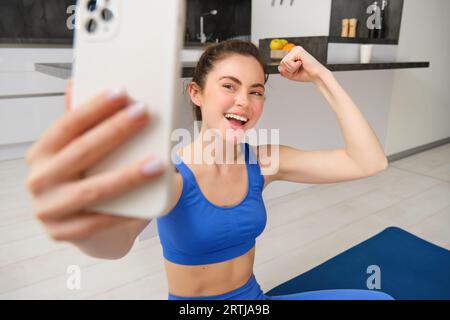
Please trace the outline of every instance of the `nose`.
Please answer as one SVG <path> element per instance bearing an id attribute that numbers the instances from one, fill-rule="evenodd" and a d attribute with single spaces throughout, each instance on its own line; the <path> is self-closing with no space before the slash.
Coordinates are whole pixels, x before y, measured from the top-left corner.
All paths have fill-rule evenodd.
<path id="1" fill-rule="evenodd" d="M 235 99 L 235 101 L 236 105 L 240 106 L 245 107 L 248 105 L 248 97 L 245 91 L 241 90 L 236 94 Z"/>

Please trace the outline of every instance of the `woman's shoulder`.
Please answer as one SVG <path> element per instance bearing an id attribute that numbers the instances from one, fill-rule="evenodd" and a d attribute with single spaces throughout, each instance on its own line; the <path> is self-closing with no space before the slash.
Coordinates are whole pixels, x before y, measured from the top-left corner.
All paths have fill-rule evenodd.
<path id="1" fill-rule="evenodd" d="M 167 211 L 168 212 L 172 211 L 174 209 L 181 197 L 183 186 L 183 180 L 182 176 L 175 167 L 174 170 L 176 171 L 173 173 L 172 182 L 172 195 Z"/>
<path id="2" fill-rule="evenodd" d="M 261 144 L 259 145 L 250 145 L 256 157 L 259 166 L 261 171 L 261 175 L 263 175 L 264 179 L 264 188 L 271 182 L 275 181 L 275 174 L 273 174 L 277 171 L 279 164 L 279 145 L 265 144 Z"/>
<path id="3" fill-rule="evenodd" d="M 173 210 L 179 201 L 181 197 L 183 186 L 183 179 L 182 175 L 179 171 L 177 166 L 174 165 L 173 168 L 174 171 L 172 177 L 172 195 L 169 206 L 168 207 L 167 212 L 169 212 Z M 181 155 L 179 150 L 175 152 L 180 159 Z"/>

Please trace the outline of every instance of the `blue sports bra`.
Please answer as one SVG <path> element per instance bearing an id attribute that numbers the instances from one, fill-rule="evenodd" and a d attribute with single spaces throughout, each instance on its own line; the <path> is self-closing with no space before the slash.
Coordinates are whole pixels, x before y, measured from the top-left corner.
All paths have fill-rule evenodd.
<path id="1" fill-rule="evenodd" d="M 241 147 L 245 157 L 247 171 L 248 189 L 246 196 L 239 204 L 228 207 L 218 206 L 208 201 L 201 191 L 193 173 L 183 161 L 178 157 L 176 167 L 182 176 L 183 180 L 182 193 L 175 207 L 166 215 L 156 218 L 157 226 L 164 257 L 173 263 L 185 265 L 197 265 L 215 263 L 228 260 L 242 255 L 250 250 L 255 244 L 256 239 L 263 231 L 267 222 L 266 210 L 262 196 L 264 181 L 260 168 L 252 149 L 248 143 L 241 143 Z"/>

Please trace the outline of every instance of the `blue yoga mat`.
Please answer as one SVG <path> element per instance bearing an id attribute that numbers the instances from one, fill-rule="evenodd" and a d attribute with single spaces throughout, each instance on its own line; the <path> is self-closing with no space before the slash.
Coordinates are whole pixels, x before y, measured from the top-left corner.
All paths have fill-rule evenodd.
<path id="1" fill-rule="evenodd" d="M 282 295 L 301 292 L 330 289 L 368 289 L 367 283 L 373 283 L 375 269 L 367 267 L 375 265 L 379 267 L 379 283 L 382 287 L 373 289 L 384 292 L 399 300 L 432 299 L 437 300 L 450 299 L 450 251 L 426 241 L 397 227 L 389 227 L 378 234 L 338 255 L 318 266 L 274 288 L 265 294 L 270 295 Z"/>

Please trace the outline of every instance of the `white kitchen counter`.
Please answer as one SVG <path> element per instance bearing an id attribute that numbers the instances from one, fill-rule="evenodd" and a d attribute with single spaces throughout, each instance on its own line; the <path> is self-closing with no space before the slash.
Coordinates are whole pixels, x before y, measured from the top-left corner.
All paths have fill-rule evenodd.
<path id="1" fill-rule="evenodd" d="M 66 81 L 37 71 L 28 71 L 26 72 L 4 72 L 0 73 L 0 99 L 5 99 L 21 97 L 34 96 L 62 95 L 64 93 Z"/>

